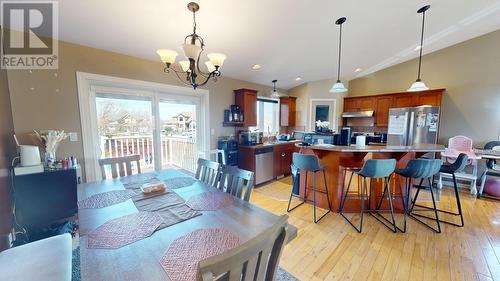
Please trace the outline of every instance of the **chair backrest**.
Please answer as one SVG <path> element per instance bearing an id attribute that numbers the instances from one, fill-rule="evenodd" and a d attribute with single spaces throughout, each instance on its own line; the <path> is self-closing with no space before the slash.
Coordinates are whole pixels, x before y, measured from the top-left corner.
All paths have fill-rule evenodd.
<path id="1" fill-rule="evenodd" d="M 245 170 L 232 166 L 223 166 L 221 170 L 221 176 L 217 188 L 221 190 L 231 194 L 236 197 L 244 200 L 248 202 L 250 198 L 251 193 L 253 186 L 254 173 L 250 171 Z M 243 190 L 245 186 L 245 193 L 243 197 Z"/>
<path id="2" fill-rule="evenodd" d="M 414 159 L 409 161 L 405 169 L 411 177 L 416 178 L 427 178 L 431 177 L 439 172 L 442 164 L 442 160 L 438 159 Z"/>
<path id="3" fill-rule="evenodd" d="M 254 238 L 237 247 L 218 255 L 199 262 L 197 279 L 200 281 L 225 280 L 234 281 L 274 280 L 282 249 L 285 241 L 288 215 L 282 215 L 274 225 Z"/>
<path id="4" fill-rule="evenodd" d="M 456 158 L 455 162 L 449 165 L 451 171 L 455 172 L 459 172 L 463 171 L 466 166 L 468 162 L 468 155 L 464 153 L 460 153 L 458 157 Z"/>
<path id="5" fill-rule="evenodd" d="M 487 143 L 486 143 L 484 147 L 485 150 L 500 150 L 500 141 L 491 141 Z M 487 159 L 486 164 L 488 169 L 493 169 L 495 164 L 496 164 L 496 160 L 494 159 Z"/>
<path id="6" fill-rule="evenodd" d="M 300 170 L 311 171 L 316 171 L 321 170 L 321 165 L 319 161 L 319 158 L 315 155 L 297 153 L 293 153 L 292 158 L 292 164 Z"/>
<path id="7" fill-rule="evenodd" d="M 98 161 L 101 169 L 102 179 L 106 179 L 105 165 L 111 165 L 111 170 L 112 178 L 114 178 L 132 175 L 132 162 L 136 162 L 137 171 L 140 175 L 141 171 L 140 164 L 140 155 L 132 155 L 130 156 L 119 157 L 111 158 L 99 159 Z"/>
<path id="8" fill-rule="evenodd" d="M 460 136 L 455 136 L 449 139 L 448 146 L 448 148 L 453 149 L 460 152 L 469 152 L 473 151 L 472 144 L 473 146 L 472 139 L 468 138 L 469 137 L 458 135 Z"/>
<path id="9" fill-rule="evenodd" d="M 195 177 L 199 180 L 207 184 L 214 186 L 216 186 L 217 182 L 219 179 L 219 173 L 220 165 L 219 163 L 204 159 L 200 158 L 199 157 L 197 164 L 197 169 Z"/>
<path id="10" fill-rule="evenodd" d="M 365 177 L 376 178 L 384 178 L 390 176 L 394 172 L 396 165 L 396 159 L 370 159 L 366 160 L 359 174 Z"/>

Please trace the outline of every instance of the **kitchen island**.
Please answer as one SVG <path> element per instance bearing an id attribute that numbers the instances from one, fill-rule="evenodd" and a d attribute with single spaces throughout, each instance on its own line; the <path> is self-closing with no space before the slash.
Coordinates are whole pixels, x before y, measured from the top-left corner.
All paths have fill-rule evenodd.
<path id="1" fill-rule="evenodd" d="M 411 146 L 391 146 L 369 145 L 364 147 L 348 146 L 322 145 L 303 146 L 297 143 L 300 153 L 310 154 L 314 154 L 319 157 L 321 164 L 325 166 L 325 171 L 332 211 L 338 212 L 342 196 L 347 186 L 346 168 L 357 168 L 362 167 L 365 160 L 370 159 L 388 159 L 393 158 L 397 160 L 397 168 L 404 168 L 409 160 L 418 158 L 428 153 L 444 152 L 445 148 L 443 145 L 427 144 L 423 144 Z M 390 183 L 393 196 L 394 209 L 400 213 L 403 209 L 404 187 L 405 183 L 404 178 L 396 175 L 392 175 Z M 344 212 L 359 212 L 361 204 L 360 194 L 355 188 L 351 188 L 350 195 L 347 200 L 344 207 Z M 373 193 L 371 197 L 371 203 L 373 207 L 379 200 L 382 194 L 382 180 L 373 180 Z M 305 176 L 300 176 L 300 185 L 299 194 L 302 199 L 306 198 L 305 187 L 306 185 L 312 189 L 313 177 L 311 173 L 306 184 L 305 180 Z M 319 195 L 317 198 L 318 206 L 322 208 L 329 208 L 325 196 Z M 318 189 L 324 191 L 323 179 L 318 178 Z M 355 187 L 358 181 L 355 174 L 352 181 L 353 186 Z M 307 194 L 307 199 L 311 200 L 313 195 L 311 190 Z M 387 208 L 385 200 L 381 208 Z M 363 203 L 368 205 L 368 199 Z M 302 170 L 300 175 L 305 175 Z"/>

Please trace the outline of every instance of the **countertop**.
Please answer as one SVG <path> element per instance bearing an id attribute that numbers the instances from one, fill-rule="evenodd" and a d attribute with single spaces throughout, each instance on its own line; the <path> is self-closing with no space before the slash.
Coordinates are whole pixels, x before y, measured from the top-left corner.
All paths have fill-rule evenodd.
<path id="1" fill-rule="evenodd" d="M 295 144 L 303 142 L 299 140 L 291 140 L 289 141 L 282 141 L 270 142 L 266 142 L 262 144 L 252 145 L 239 145 L 240 148 L 244 148 L 253 149 L 265 147 L 276 146 L 290 144 Z"/>
<path id="2" fill-rule="evenodd" d="M 336 152 L 445 152 L 445 146 L 437 144 L 423 144 L 411 146 L 398 146 L 376 145 L 368 145 L 364 147 L 356 147 L 355 145 L 349 146 L 342 146 L 323 144 L 325 145 L 319 145 L 303 146 L 300 144 L 296 144 L 297 147 L 302 147 L 311 149 L 316 150 L 320 150 Z"/>

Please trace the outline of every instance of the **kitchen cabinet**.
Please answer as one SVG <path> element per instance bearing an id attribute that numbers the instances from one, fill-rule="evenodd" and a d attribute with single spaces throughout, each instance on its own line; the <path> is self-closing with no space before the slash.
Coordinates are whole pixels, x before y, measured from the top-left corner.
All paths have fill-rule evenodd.
<path id="1" fill-rule="evenodd" d="M 417 92 L 405 92 L 386 94 L 367 96 L 345 97 L 344 100 L 344 105 L 343 112 L 353 112 L 370 110 L 374 110 L 374 124 L 379 127 L 386 127 L 388 124 L 388 113 L 390 108 L 412 107 L 424 105 L 441 106 L 442 95 L 446 89 L 432 89 L 434 90 L 429 90 Z"/>
<path id="2" fill-rule="evenodd" d="M 359 110 L 357 111 L 369 111 L 374 110 L 375 106 L 374 104 L 375 102 L 375 98 L 371 97 L 365 97 L 359 99 Z"/>
<path id="3" fill-rule="evenodd" d="M 242 88 L 244 89 L 240 89 L 234 90 L 235 96 L 235 104 L 239 106 L 241 111 L 243 115 L 243 126 L 247 127 L 252 126 L 257 126 L 257 91 L 249 89 Z"/>
<path id="4" fill-rule="evenodd" d="M 392 106 L 396 108 L 405 107 L 409 107 L 413 106 L 413 97 L 410 95 L 405 95 L 407 96 L 401 95 L 397 95 L 399 96 L 394 97 L 394 106 Z"/>
<path id="5" fill-rule="evenodd" d="M 291 173 L 292 156 L 295 151 L 295 147 L 294 143 L 289 143 L 285 144 L 281 144 L 274 147 L 274 177 L 285 176 L 290 175 Z"/>
<path id="6" fill-rule="evenodd" d="M 280 98 L 280 126 L 284 126 L 286 127 L 291 126 L 295 126 L 296 124 L 296 97 L 292 97 L 288 96 L 290 97 L 284 97 Z"/>
<path id="7" fill-rule="evenodd" d="M 344 98 L 344 112 L 351 112 L 358 111 L 359 105 L 359 99 L 355 98 Z"/>
<path id="8" fill-rule="evenodd" d="M 389 109 L 394 106 L 393 105 L 394 98 L 391 96 L 383 96 L 376 99 L 376 103 L 377 103 L 375 110 L 375 125 L 378 126 L 387 126 L 388 124 L 388 117 Z"/>

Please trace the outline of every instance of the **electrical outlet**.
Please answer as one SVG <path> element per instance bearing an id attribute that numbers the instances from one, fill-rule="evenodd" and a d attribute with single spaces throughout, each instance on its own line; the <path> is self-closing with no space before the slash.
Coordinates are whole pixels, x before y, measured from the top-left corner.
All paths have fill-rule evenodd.
<path id="1" fill-rule="evenodd" d="M 70 132 L 69 135 L 69 139 L 71 142 L 75 142 L 78 141 L 78 137 L 76 132 Z"/>

